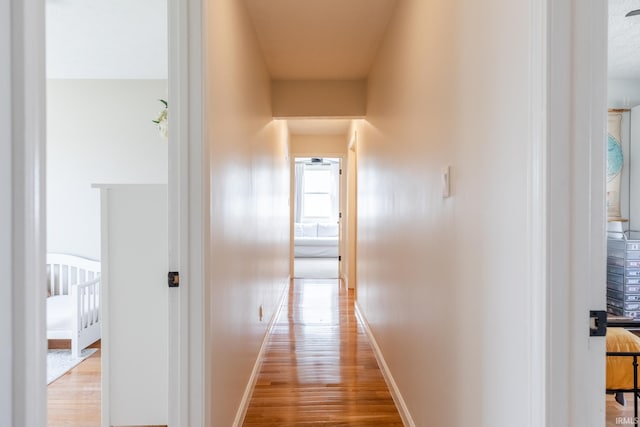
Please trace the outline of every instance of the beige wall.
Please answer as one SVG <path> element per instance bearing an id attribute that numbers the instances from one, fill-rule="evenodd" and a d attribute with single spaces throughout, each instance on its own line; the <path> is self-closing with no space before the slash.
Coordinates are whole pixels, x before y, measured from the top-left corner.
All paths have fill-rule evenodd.
<path id="1" fill-rule="evenodd" d="M 342 156 L 347 154 L 347 135 L 292 135 L 290 138 L 290 152 L 293 157 L 297 156 L 318 155 L 325 155 Z"/>
<path id="2" fill-rule="evenodd" d="M 528 96 L 526 80 L 528 73 L 529 3 L 505 0 L 483 2 L 400 0 L 370 75 L 366 121 L 358 126 L 358 300 L 415 422 L 418 426 L 455 425 L 509 426 L 527 414 L 527 399 L 509 399 L 509 405 L 504 404 L 505 393 L 528 390 L 527 375 L 524 371 L 528 342 L 521 332 L 527 300 L 519 279 L 527 274 L 519 243 L 526 228 L 526 156 L 524 140 L 528 137 Z M 441 195 L 441 167 L 452 165 L 452 197 L 444 200 Z"/>
<path id="3" fill-rule="evenodd" d="M 272 85 L 273 96 L 272 103 L 274 117 L 282 118 L 295 117 L 364 117 L 366 110 L 366 80 L 273 80 Z"/>
<path id="4" fill-rule="evenodd" d="M 208 382 L 211 388 L 209 405 L 214 426 L 231 426 L 259 351 L 268 323 L 287 284 L 288 268 L 289 232 L 287 134 L 283 123 L 271 121 L 270 80 L 243 4 L 235 0 L 208 2 L 205 18 L 206 36 L 206 130 L 209 153 L 209 239 L 206 251 L 211 274 L 206 291 L 206 330 Z M 264 319 L 258 318 L 261 304 L 264 308 Z"/>

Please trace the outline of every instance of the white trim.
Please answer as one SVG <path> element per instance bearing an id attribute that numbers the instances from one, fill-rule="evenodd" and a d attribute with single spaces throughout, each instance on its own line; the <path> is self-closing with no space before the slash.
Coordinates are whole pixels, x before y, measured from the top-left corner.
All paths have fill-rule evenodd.
<path id="1" fill-rule="evenodd" d="M 545 202 L 547 206 L 545 210 L 547 223 L 544 232 L 547 240 L 544 248 L 548 264 L 545 270 L 545 285 L 548 293 L 545 313 L 546 327 L 546 347 L 552 349 L 546 359 L 545 383 L 546 426 L 570 426 L 569 404 L 570 388 L 570 291 L 570 240 L 567 235 L 570 225 L 570 215 L 571 181 L 568 166 L 570 162 L 571 116 L 570 112 L 571 88 L 571 24 L 571 0 L 558 1 L 546 0 L 548 11 L 547 44 L 547 80 L 546 85 L 547 107 L 547 117 L 546 154 L 547 170 L 541 171 L 547 181 Z M 554 72 L 548 71 L 553 66 Z"/>
<path id="2" fill-rule="evenodd" d="M 266 330 L 258 355 L 245 390 L 234 421 L 232 425 L 235 427 L 242 427 L 250 402 L 264 359 L 271 334 L 276 322 L 280 315 L 286 297 L 289 293 L 292 280 L 290 276 L 287 280 L 288 285 L 283 286 L 283 290 L 279 299 L 278 308 L 273 315 Z"/>
<path id="3" fill-rule="evenodd" d="M 168 424 L 174 427 L 185 427 L 189 425 L 188 359 L 189 351 L 188 284 L 190 276 L 187 266 L 189 259 L 189 227 L 188 223 L 189 211 L 189 193 L 188 160 L 189 148 L 188 119 L 189 84 L 188 25 L 189 14 L 188 3 L 182 0 L 169 0 L 167 4 L 168 12 L 168 100 L 170 107 L 168 149 L 168 271 L 180 271 L 181 287 L 169 289 L 168 298 L 168 386 Z"/>
<path id="4" fill-rule="evenodd" d="M 203 0 L 182 0 L 179 30 L 169 32 L 177 38 L 177 58 L 170 62 L 181 62 L 180 74 L 175 78 L 170 74 L 170 93 L 181 94 L 174 102 L 179 112 L 179 122 L 170 126 L 177 126 L 183 165 L 188 164 L 180 173 L 180 193 L 184 210 L 181 220 L 181 260 L 182 286 L 180 304 L 180 328 L 183 338 L 180 344 L 180 368 L 182 372 L 180 383 L 181 394 L 180 399 L 183 409 L 180 420 L 183 427 L 205 427 L 213 424 L 210 403 L 212 384 L 211 368 L 208 363 L 212 358 L 207 332 L 209 320 L 205 304 L 209 299 L 208 290 L 204 283 L 209 283 L 210 269 L 204 260 L 208 259 L 206 242 L 209 235 L 209 157 L 208 146 L 205 141 L 205 120 L 204 115 L 205 97 L 205 31 L 204 20 L 207 15 L 206 4 Z"/>
<path id="5" fill-rule="evenodd" d="M 546 215 L 546 167 L 546 120 L 545 113 L 546 93 L 547 35 L 545 30 L 547 24 L 546 3 L 542 1 L 530 1 L 530 33 L 529 62 L 530 69 L 529 78 L 529 124 L 527 186 L 528 213 L 525 239 L 529 242 L 526 255 L 528 273 L 525 278 L 525 299 L 530 302 L 525 318 L 525 327 L 524 334 L 530 338 L 527 344 L 528 387 L 523 390 L 525 400 L 528 404 L 528 412 L 522 420 L 527 420 L 529 427 L 545 426 L 546 404 L 545 395 L 547 384 L 546 378 L 547 322 L 546 318 L 547 304 L 547 289 L 548 283 L 546 273 L 547 266 L 546 235 L 547 226 Z"/>
<path id="6" fill-rule="evenodd" d="M 46 425 L 46 335 L 45 305 L 46 289 L 41 284 L 46 282 L 45 259 L 45 238 L 46 234 L 45 211 L 46 198 L 45 187 L 45 152 L 46 124 L 45 101 L 45 24 L 43 0 L 8 0 L 10 15 L 8 28 L 3 37 L 9 36 L 9 40 L 3 39 L 4 48 L 9 47 L 11 51 L 1 50 L 0 66 L 9 72 L 2 83 L 9 82 L 10 90 L 4 93 L 9 104 L 8 119 L 11 173 L 10 230 L 2 230 L 2 234 L 10 243 L 9 261 L 12 267 L 6 285 L 11 291 L 11 344 L 9 348 L 11 376 L 9 380 L 12 390 L 9 402 L 11 406 L 10 427 L 41 427 Z"/>
<path id="7" fill-rule="evenodd" d="M 171 290 L 169 297 L 169 424 L 173 427 L 203 426 L 211 424 L 210 406 L 206 401 L 211 394 L 206 361 L 210 359 L 205 341 L 205 279 L 208 275 L 205 259 L 205 237 L 208 233 L 206 210 L 208 206 L 207 181 L 207 148 L 204 142 L 204 64 L 204 24 L 204 6 L 202 0 L 168 0 L 169 63 L 168 78 L 170 110 L 169 139 L 168 145 L 169 155 L 169 249 L 168 264 L 171 271 L 179 271 L 181 287 Z"/>
<path id="8" fill-rule="evenodd" d="M 294 230 L 295 214 L 294 210 L 295 184 L 295 158 L 315 157 L 334 158 L 339 159 L 339 163 L 343 173 L 339 178 L 339 210 L 342 214 L 341 223 L 339 229 L 339 254 L 341 257 L 339 264 L 339 279 L 349 287 L 348 278 L 344 276 L 344 271 L 348 269 L 347 264 L 352 262 L 347 254 L 348 248 L 346 244 L 346 236 L 344 232 L 344 225 L 347 220 L 346 209 L 348 193 L 348 187 L 346 178 L 348 171 L 347 153 L 325 152 L 290 152 L 289 153 L 290 186 L 289 197 L 290 219 L 290 240 L 289 244 L 290 250 L 290 266 L 289 273 L 291 277 L 294 277 Z"/>
<path id="9" fill-rule="evenodd" d="M 382 352 L 371 330 L 368 322 L 363 314 L 359 304 L 357 301 L 354 303 L 356 316 L 362 325 L 368 338 L 375 355 L 379 367 L 392 396 L 404 425 L 408 427 L 415 427 L 416 425 L 411 416 L 408 408 L 394 379 L 388 366 L 385 360 Z"/>
<path id="10" fill-rule="evenodd" d="M 13 229 L 12 220 L 12 171 L 11 166 L 12 144 L 12 123 L 11 80 L 11 27 L 10 2 L 0 2 L 0 93 L 9 95 L 0 98 L 0 232 L 3 237 L 0 241 L 0 271 L 4 271 L 5 277 L 13 277 L 12 260 L 12 247 L 11 240 L 3 236 L 9 236 Z M 12 286 L 0 286 L 0 378 L 9 379 L 12 375 L 13 352 L 12 337 Z M 13 385 L 11 380 L 0 381 L 0 425 L 7 426 L 12 426 L 13 409 Z"/>
<path id="11" fill-rule="evenodd" d="M 101 303 L 102 327 L 101 352 L 101 427 L 111 427 L 110 410 L 110 396 L 111 392 L 110 381 L 111 376 L 110 349 L 110 307 L 108 298 L 110 286 L 109 287 L 110 276 L 108 267 L 110 260 L 110 255 L 109 251 L 110 243 L 109 238 L 110 234 L 109 227 L 109 195 L 110 191 L 108 186 L 92 186 L 100 189 L 100 210 L 101 220 L 100 224 L 101 248 Z"/>
<path id="12" fill-rule="evenodd" d="M 547 290 L 545 318 L 547 324 L 545 329 L 547 356 L 545 373 L 545 426 L 603 426 L 604 422 L 604 340 L 588 337 L 588 309 L 604 309 L 604 240 L 605 234 L 604 211 L 604 120 L 606 112 L 606 34 L 607 2 L 585 2 L 577 0 L 546 1 L 546 21 L 541 24 L 548 38 L 546 44 L 546 100 L 546 169 L 539 165 L 546 182 L 546 197 L 538 204 L 546 214 L 544 250 L 546 257 L 544 282 Z"/>
<path id="13" fill-rule="evenodd" d="M 572 81 L 574 88 L 571 107 L 573 120 L 571 161 L 572 177 L 571 254 L 571 302 L 570 309 L 572 314 L 571 331 L 571 384 L 572 406 L 571 419 L 574 425 L 599 427 L 605 424 L 605 400 L 599 390 L 605 389 L 605 337 L 589 338 L 587 329 L 589 310 L 606 310 L 606 226 L 605 153 L 607 105 L 607 28 L 608 6 L 606 1 L 587 2 L 586 8 L 580 0 L 574 0 L 573 10 L 574 30 L 572 52 Z"/>

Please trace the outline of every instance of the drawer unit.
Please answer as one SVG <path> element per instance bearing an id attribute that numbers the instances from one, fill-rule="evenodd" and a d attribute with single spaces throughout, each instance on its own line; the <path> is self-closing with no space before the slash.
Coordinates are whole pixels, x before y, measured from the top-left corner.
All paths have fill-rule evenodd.
<path id="1" fill-rule="evenodd" d="M 607 306 L 610 313 L 617 315 L 635 318 L 640 318 L 640 232 L 625 232 L 624 234 L 610 233 L 607 242 Z"/>

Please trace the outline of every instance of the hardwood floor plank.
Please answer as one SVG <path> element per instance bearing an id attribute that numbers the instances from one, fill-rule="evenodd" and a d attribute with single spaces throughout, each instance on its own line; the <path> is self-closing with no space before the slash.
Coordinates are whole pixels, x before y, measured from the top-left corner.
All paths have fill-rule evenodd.
<path id="1" fill-rule="evenodd" d="M 403 426 L 402 422 L 363 329 L 354 315 L 354 293 L 345 289 L 338 280 L 306 280 L 293 281 L 283 308 L 271 332 L 265 357 L 244 421 L 245 427 L 294 426 Z"/>
<path id="2" fill-rule="evenodd" d="M 101 365 L 100 348 L 95 353 L 49 385 L 47 389 L 48 407 L 48 427 L 99 427 L 101 422 Z"/>
<path id="3" fill-rule="evenodd" d="M 633 408 L 634 407 L 633 400 L 633 393 L 625 393 L 626 404 L 623 406 L 619 404 L 615 401 L 614 395 L 606 395 L 606 427 L 614 427 L 624 425 L 633 426 L 634 413 Z M 639 403 L 639 412 L 640 410 L 640 401 Z"/>

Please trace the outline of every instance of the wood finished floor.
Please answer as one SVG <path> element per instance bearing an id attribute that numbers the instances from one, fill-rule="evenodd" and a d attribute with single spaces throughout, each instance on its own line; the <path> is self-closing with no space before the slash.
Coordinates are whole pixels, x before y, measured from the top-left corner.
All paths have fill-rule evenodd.
<path id="1" fill-rule="evenodd" d="M 266 426 L 402 426 L 400 419 L 361 326 L 356 321 L 353 310 L 353 295 L 340 288 L 336 280 L 315 281 L 295 281 L 270 338 L 266 356 L 244 423 L 246 427 Z M 48 427 L 96 427 L 100 426 L 101 384 L 100 374 L 101 354 L 97 343 L 98 351 L 48 386 Z M 618 405 L 610 394 L 606 396 L 606 427 L 615 427 L 623 424 L 616 417 L 633 417 L 632 394 L 626 393 L 627 406 Z M 69 344 L 55 345 L 50 347 L 67 348 Z"/>
<path id="2" fill-rule="evenodd" d="M 345 289 L 338 280 L 306 280 L 293 281 L 286 300 L 269 338 L 265 358 L 244 421 L 245 427 L 294 426 L 371 426 L 386 427 L 403 425 L 362 326 L 355 317 L 353 292 Z"/>
<path id="3" fill-rule="evenodd" d="M 606 395 L 606 427 L 619 427 L 623 425 L 629 426 L 633 426 L 632 420 L 634 416 L 633 401 L 633 393 L 625 393 L 625 398 L 626 402 L 625 406 L 619 405 L 615 400 L 613 395 Z M 639 413 L 640 411 L 640 401 L 639 403 Z M 618 418 L 622 416 L 622 419 Z"/>
<path id="4" fill-rule="evenodd" d="M 96 352 L 71 370 L 56 380 L 47 387 L 48 407 L 48 427 L 99 427 L 101 423 L 101 351 L 99 347 Z"/>

